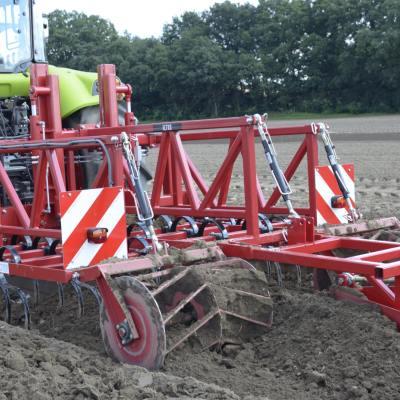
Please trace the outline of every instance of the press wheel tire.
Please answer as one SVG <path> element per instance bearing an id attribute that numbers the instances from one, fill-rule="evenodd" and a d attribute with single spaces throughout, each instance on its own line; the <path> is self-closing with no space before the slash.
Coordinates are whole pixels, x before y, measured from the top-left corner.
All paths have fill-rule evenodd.
<path id="1" fill-rule="evenodd" d="M 100 308 L 100 326 L 104 344 L 108 355 L 114 360 L 133 365 L 137 365 L 152 370 L 160 368 L 164 360 L 166 348 L 166 341 L 165 330 L 161 313 L 157 303 L 147 288 L 140 282 L 132 277 L 126 276 L 116 277 L 114 281 L 120 289 L 125 302 L 130 312 L 139 335 L 138 339 L 132 341 L 126 345 L 122 344 L 115 325 L 111 322 L 108 314 L 103 302 Z"/>

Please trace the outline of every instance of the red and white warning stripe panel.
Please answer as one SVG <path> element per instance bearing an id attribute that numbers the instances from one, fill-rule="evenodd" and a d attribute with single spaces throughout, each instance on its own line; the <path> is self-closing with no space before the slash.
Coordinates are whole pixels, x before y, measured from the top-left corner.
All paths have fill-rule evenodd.
<path id="1" fill-rule="evenodd" d="M 315 167 L 316 190 L 317 198 L 317 225 L 321 225 L 325 223 L 336 224 L 348 223 L 348 220 L 344 216 L 348 214 L 349 210 L 347 206 L 344 208 L 333 208 L 332 205 L 331 200 L 333 196 L 342 195 L 331 167 L 329 166 Z M 339 166 L 340 167 L 344 182 L 350 192 L 350 199 L 354 208 L 355 206 L 355 196 L 354 173 L 354 164 L 347 164 Z"/>
<path id="2" fill-rule="evenodd" d="M 121 187 L 112 187 L 110 188 L 95 189 L 66 192 L 61 192 L 60 197 L 61 223 L 64 266 L 65 269 L 77 268 L 84 266 L 94 265 L 105 259 L 110 257 L 127 258 L 127 245 L 126 222 L 124 198 L 124 193 Z M 108 230 L 107 235 L 107 240 L 103 243 L 97 244 L 88 242 L 88 230 L 92 228 L 104 228 Z"/>

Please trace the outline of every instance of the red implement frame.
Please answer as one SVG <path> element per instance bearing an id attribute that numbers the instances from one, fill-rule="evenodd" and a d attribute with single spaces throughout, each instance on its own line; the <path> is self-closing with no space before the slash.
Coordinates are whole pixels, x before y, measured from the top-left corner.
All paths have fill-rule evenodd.
<path id="1" fill-rule="evenodd" d="M 307 155 L 309 186 L 309 206 L 295 209 L 302 218 L 292 219 L 287 228 L 283 222 L 273 223 L 274 232 L 261 233 L 257 214 L 287 214 L 287 208 L 275 206 L 281 195 L 277 188 L 268 199 L 264 198 L 256 170 L 255 139 L 259 134 L 245 117 L 196 121 L 171 122 L 163 124 L 133 126 L 133 112 L 125 115 L 126 126 L 118 126 L 117 93 L 124 93 L 129 102 L 131 93 L 130 86 L 117 86 L 114 66 L 102 65 L 98 68 L 99 79 L 101 127 L 93 125 L 79 126 L 77 130 L 62 130 L 57 77 L 48 75 L 47 66 L 31 65 L 31 103 L 37 105 L 37 115 L 31 115 L 31 138 L 1 141 L 0 154 L 15 152 L 39 156 L 39 162 L 34 167 L 35 190 L 32 206 L 22 204 L 2 164 L 0 162 L 0 180 L 13 206 L 2 208 L 0 224 L 0 240 L 9 245 L 12 236 L 62 238 L 59 223 L 59 192 L 80 189 L 74 162 L 75 152 L 79 149 L 93 149 L 103 151 L 103 161 L 92 187 L 96 188 L 113 185 L 125 187 L 126 213 L 136 213 L 133 188 L 125 184 L 130 181 L 128 168 L 122 153 L 121 132 L 126 132 L 132 141 L 137 139 L 140 146 L 160 147 L 151 200 L 154 213 L 178 216 L 190 216 L 195 218 L 216 217 L 223 221 L 232 218 L 246 220 L 246 226 L 223 223 L 230 239 L 221 241 L 212 250 L 216 260 L 220 255 L 220 247 L 227 256 L 272 261 L 364 275 L 373 286 L 365 295 L 387 308 L 386 315 L 400 323 L 400 261 L 387 262 L 400 258 L 400 244 L 332 235 L 367 232 L 382 227 L 394 229 L 400 228 L 397 218 L 383 219 L 372 227 L 365 223 L 332 228 L 332 234 L 315 229 L 316 211 L 315 169 L 318 165 L 317 137 L 313 132 L 311 125 L 275 128 L 269 130 L 270 136 L 305 135 L 285 174 L 287 181 L 291 179 L 303 158 Z M 137 259 L 114 264 L 104 264 L 76 270 L 63 270 L 62 246 L 57 247 L 56 254 L 48 255 L 41 243 L 38 248 L 23 250 L 21 245 L 14 245 L 14 254 L 3 248 L 2 259 L 8 261 L 9 274 L 26 277 L 65 283 L 77 278 L 84 282 L 96 279 L 109 315 L 115 325 L 127 319 L 134 337 L 138 335 L 133 321 L 120 305 L 107 281 L 107 276 L 148 269 L 154 266 L 151 260 Z M 212 184 L 209 188 L 182 146 L 185 141 L 230 139 L 229 150 Z M 245 206 L 230 206 L 226 204 L 233 166 L 240 153 L 243 159 Z M 179 225 L 180 231 L 163 233 L 161 229 L 156 229 L 159 240 L 179 248 L 189 247 L 195 242 L 183 228 L 191 228 L 189 224 Z M 369 254 L 343 259 L 335 257 L 331 251 L 340 248 L 366 250 Z M 215 240 L 215 225 L 206 225 L 201 239 L 208 241 Z M 192 258 L 199 259 L 210 257 L 208 249 L 192 250 Z M 47 204 L 46 170 L 49 163 L 49 189 L 50 204 Z M 395 277 L 395 287 L 387 287 L 381 279 Z M 197 194 L 196 184 L 204 196 L 201 200 Z M 129 257 L 138 257 L 138 253 L 130 252 Z M 51 213 L 44 212 L 50 206 Z M 194 133 L 188 130 L 203 130 Z"/>

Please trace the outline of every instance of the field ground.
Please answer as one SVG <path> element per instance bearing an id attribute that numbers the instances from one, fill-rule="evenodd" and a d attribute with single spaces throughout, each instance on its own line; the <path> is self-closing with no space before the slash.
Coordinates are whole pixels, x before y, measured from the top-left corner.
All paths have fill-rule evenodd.
<path id="1" fill-rule="evenodd" d="M 294 275 L 289 270 L 284 276 L 284 287 L 279 289 L 273 280 L 269 288 L 274 301 L 274 326 L 260 338 L 238 348 L 227 348 L 219 354 L 211 352 L 197 353 L 194 341 L 188 341 L 167 357 L 161 373 L 147 373 L 142 369 L 114 363 L 106 356 L 99 331 L 98 310 L 93 298 L 85 295 L 86 314 L 80 322 L 76 320 L 77 302 L 71 289 L 66 287 L 66 306 L 57 309 L 57 297 L 41 298 L 41 305 L 32 311 L 34 331 L 28 332 L 0 323 L 0 368 L 3 378 L 0 390 L 0 400 L 28 398 L 35 400 L 60 399 L 247 399 L 292 400 L 314 399 L 400 399 L 400 336 L 394 324 L 381 314 L 378 306 L 347 302 L 337 302 L 326 292 L 317 293 L 310 286 L 310 271 L 303 272 L 303 286 L 299 289 L 294 282 Z M 355 163 L 356 206 L 368 219 L 395 216 L 400 218 L 400 141 L 400 116 L 358 118 L 320 119 L 329 124 L 341 163 Z M 184 147 L 209 185 L 212 181 L 227 149 L 227 144 L 202 143 L 197 145 L 189 144 Z M 301 206 L 307 204 L 307 185 L 305 161 L 291 181 L 293 192 L 293 204 Z M 256 146 L 257 166 L 262 187 L 267 196 L 274 189 L 273 181 L 260 144 Z M 239 160 L 234 169 L 229 199 L 230 204 L 243 204 L 243 175 Z M 278 139 L 276 147 L 283 171 L 298 147 L 298 141 L 286 142 Z M 278 126 L 308 124 L 312 121 L 271 121 L 270 126 Z M 157 152 L 153 149 L 147 163 L 154 172 Z M 320 144 L 319 155 L 321 165 L 328 165 L 323 148 Z"/>

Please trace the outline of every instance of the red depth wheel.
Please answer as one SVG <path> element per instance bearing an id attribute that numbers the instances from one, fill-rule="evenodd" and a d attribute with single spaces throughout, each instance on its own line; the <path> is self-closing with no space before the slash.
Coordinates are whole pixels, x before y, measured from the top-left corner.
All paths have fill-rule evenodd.
<path id="1" fill-rule="evenodd" d="M 120 337 L 116 328 L 111 322 L 103 302 L 100 309 L 100 324 L 104 345 L 109 356 L 115 360 L 129 364 L 141 366 L 150 370 L 159 368 L 162 364 L 165 356 L 166 343 L 166 339 L 162 316 L 157 303 L 149 291 L 143 284 L 132 277 L 125 276 L 117 277 L 114 281 L 122 292 L 126 304 L 130 312 L 139 334 L 139 338 L 123 346 Z"/>

